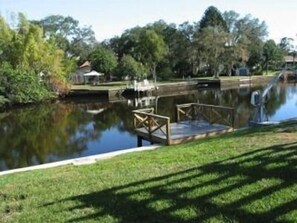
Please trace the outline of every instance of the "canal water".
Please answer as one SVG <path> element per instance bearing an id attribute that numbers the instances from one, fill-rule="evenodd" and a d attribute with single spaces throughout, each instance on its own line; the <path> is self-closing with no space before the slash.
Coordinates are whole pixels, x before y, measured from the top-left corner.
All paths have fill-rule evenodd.
<path id="1" fill-rule="evenodd" d="M 158 113 L 175 119 L 175 105 L 180 104 L 194 102 L 217 105 L 231 106 L 235 108 L 235 128 L 248 126 L 250 120 L 258 119 L 258 112 L 250 103 L 251 92 L 262 88 L 252 88 L 248 87 L 229 89 L 210 89 L 190 91 L 185 94 L 142 98 L 121 98 L 115 101 L 109 101 L 103 98 L 85 98 L 69 99 L 55 103 L 45 104 L 14 109 L 4 113 L 0 113 L 0 171 L 80 157 L 98 154 L 135 147 L 137 146 L 137 139 L 133 132 L 133 121 L 132 110 L 147 107 L 154 107 Z M 278 121 L 297 117 L 297 88 L 295 84 L 279 84 L 271 90 L 267 102 L 261 112 L 262 118 L 272 121 Z"/>

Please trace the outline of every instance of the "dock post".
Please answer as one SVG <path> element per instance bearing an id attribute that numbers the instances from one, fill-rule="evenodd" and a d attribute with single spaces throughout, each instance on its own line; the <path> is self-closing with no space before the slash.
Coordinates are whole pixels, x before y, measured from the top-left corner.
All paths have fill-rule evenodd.
<path id="1" fill-rule="evenodd" d="M 142 147 L 142 137 L 141 136 L 137 136 L 137 147 Z"/>

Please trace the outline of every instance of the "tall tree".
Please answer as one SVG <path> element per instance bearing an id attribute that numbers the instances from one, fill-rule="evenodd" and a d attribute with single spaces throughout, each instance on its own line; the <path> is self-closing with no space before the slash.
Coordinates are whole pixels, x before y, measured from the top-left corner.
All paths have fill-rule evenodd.
<path id="1" fill-rule="evenodd" d="M 283 37 L 280 42 L 279 45 L 279 46 L 284 52 L 288 54 L 291 50 L 293 47 L 293 38 L 287 37 Z"/>
<path id="2" fill-rule="evenodd" d="M 140 79 L 146 76 L 147 74 L 147 73 L 146 69 L 142 63 L 138 62 L 130 55 L 124 55 L 118 65 L 117 69 L 117 73 L 120 78 L 127 77 L 129 77 L 133 79 Z"/>
<path id="3" fill-rule="evenodd" d="M 5 22 L 1 16 L 0 19 L 0 27 L 2 31 L 0 35 L 1 55 L 0 70 L 1 84 L 0 94 L 2 99 L 5 98 L 10 102 L 15 103 L 27 103 L 42 100 L 51 96 L 49 90 L 53 90 L 57 93 L 64 93 L 65 88 L 64 79 L 65 72 L 64 65 L 64 52 L 56 47 L 53 40 L 48 40 L 43 37 L 42 29 L 38 26 L 29 22 L 23 14 L 19 14 L 18 23 L 15 29 L 10 28 Z M 6 46 L 2 47 L 5 41 Z"/>
<path id="4" fill-rule="evenodd" d="M 199 32 L 201 32 L 204 28 L 211 27 L 221 27 L 219 28 L 227 32 L 227 26 L 226 22 L 222 16 L 220 12 L 216 7 L 212 6 L 209 6 L 204 13 L 204 15 L 200 21 L 199 24 Z"/>
<path id="5" fill-rule="evenodd" d="M 0 14 L 0 56 L 1 58 L 0 63 L 4 61 L 7 58 L 4 58 L 8 55 L 5 55 L 9 49 L 10 44 L 13 37 L 13 32 L 5 21 L 3 17 L 2 18 Z"/>
<path id="6" fill-rule="evenodd" d="M 196 50 L 195 54 L 199 59 L 199 64 L 203 63 L 207 66 L 209 71 L 213 74 L 216 79 L 222 69 L 223 60 L 222 60 L 225 50 L 225 46 L 227 42 L 227 24 L 219 10 L 215 6 L 211 6 L 206 9 L 202 18 L 198 24 L 197 30 L 194 36 L 194 43 Z"/>
<path id="7" fill-rule="evenodd" d="M 177 27 L 175 24 L 166 24 L 164 21 L 160 20 L 148 26 L 149 30 L 150 28 L 156 31 L 160 35 L 161 35 L 168 48 L 168 52 L 164 58 L 158 66 L 158 72 L 160 77 L 161 75 L 163 79 L 173 75 L 173 72 L 177 76 L 181 77 L 183 76 L 192 74 L 193 70 L 193 59 L 191 55 L 192 50 L 191 43 L 193 36 L 193 27 L 190 23 L 186 22 Z"/>
<path id="8" fill-rule="evenodd" d="M 60 15 L 51 15 L 39 21 L 33 21 L 34 23 L 39 25 L 43 28 L 45 37 L 49 39 L 50 38 L 54 38 L 56 43 L 59 48 L 65 51 L 66 55 L 72 57 L 77 57 L 79 56 L 81 60 L 85 60 L 87 56 L 91 51 L 94 46 L 96 45 L 96 41 L 94 32 L 91 27 L 80 27 L 78 21 L 73 18 L 69 16 L 65 17 Z"/>
<path id="9" fill-rule="evenodd" d="M 246 15 L 246 16 L 238 20 L 237 24 L 236 24 L 239 34 L 248 40 L 248 58 L 247 62 L 246 62 L 249 67 L 254 68 L 260 67 L 263 49 L 264 44 L 264 40 L 268 33 L 267 31 L 267 27 L 264 21 L 260 22 L 258 18 L 254 18 L 250 15 Z"/>
<path id="10" fill-rule="evenodd" d="M 167 53 L 168 48 L 161 35 L 158 35 L 155 31 L 151 29 L 147 29 L 142 32 L 140 36 L 139 42 L 137 46 L 136 52 L 138 53 L 140 57 L 140 61 L 141 61 L 145 64 L 151 69 L 154 79 L 155 85 L 157 78 L 156 73 L 156 69 L 158 64 L 164 57 Z"/>
<path id="11" fill-rule="evenodd" d="M 263 49 L 263 54 L 264 58 L 263 63 L 263 68 L 264 66 L 266 68 L 266 72 L 268 72 L 269 66 L 275 69 L 277 65 L 282 63 L 283 61 L 283 55 L 282 51 L 276 44 L 274 40 L 269 40 L 265 42 Z"/>
<path id="12" fill-rule="evenodd" d="M 244 34 L 243 30 L 238 29 L 239 14 L 234 11 L 227 11 L 223 13 L 223 18 L 225 19 L 227 26 L 228 32 L 228 36 L 226 44 L 225 57 L 225 62 L 227 69 L 228 76 L 229 74 L 230 76 L 234 67 L 234 64 L 239 63 L 243 61 L 247 61 L 249 53 L 248 52 L 248 48 L 249 40 Z"/>
<path id="13" fill-rule="evenodd" d="M 106 49 L 102 47 L 99 47 L 90 54 L 89 59 L 91 60 L 92 68 L 93 69 L 96 71 L 101 72 L 109 76 L 109 79 L 111 76 L 111 72 L 116 68 L 117 64 L 117 58 L 114 53 L 113 51 Z"/>
<path id="14" fill-rule="evenodd" d="M 218 27 L 207 27 L 202 30 L 202 31 L 199 37 L 199 42 L 198 40 L 199 47 L 202 51 L 203 55 L 202 57 L 205 62 L 209 68 L 210 72 L 214 75 L 215 78 L 219 78 L 219 74 L 223 69 L 222 67 L 224 59 L 225 45 L 227 41 L 228 37 L 228 34 L 224 31 L 222 30 Z"/>
<path id="15" fill-rule="evenodd" d="M 222 14 L 227 24 L 228 31 L 229 37 L 227 44 L 226 43 L 227 49 L 226 47 L 227 52 L 226 57 L 229 62 L 229 70 L 231 66 L 235 62 L 247 65 L 252 68 L 261 68 L 262 55 L 264 42 L 264 39 L 267 35 L 267 28 L 265 22 L 262 22 L 257 19 L 252 17 L 251 15 L 247 15 L 241 18 L 236 12 L 232 11 L 227 11 Z"/>

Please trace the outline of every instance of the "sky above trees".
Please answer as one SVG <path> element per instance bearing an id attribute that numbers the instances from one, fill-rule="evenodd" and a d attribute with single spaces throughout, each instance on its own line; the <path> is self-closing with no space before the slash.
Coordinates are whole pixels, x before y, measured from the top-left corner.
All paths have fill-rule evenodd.
<path id="1" fill-rule="evenodd" d="M 289 37 L 293 38 L 297 41 L 295 22 L 297 19 L 297 1 L 293 0 L 278 1 L 264 0 L 252 0 L 248 1 L 238 0 L 175 0 L 124 0 L 89 0 L 81 1 L 59 0 L 45 0 L 41 1 L 37 0 L 13 0 L 0 0 L 0 13 L 7 21 L 11 19 L 11 13 L 24 12 L 28 19 L 37 20 L 53 14 L 66 16 L 70 16 L 78 20 L 82 25 L 91 26 L 95 33 L 98 41 L 114 37 L 116 35 L 120 35 L 126 30 L 138 25 L 143 26 L 161 19 L 168 23 L 173 23 L 180 24 L 186 21 L 193 22 L 198 22 L 202 16 L 206 8 L 211 5 L 216 6 L 221 12 L 226 11 L 233 10 L 242 15 L 251 14 L 252 16 L 265 21 L 268 27 L 269 37 L 279 42 L 282 37 Z"/>

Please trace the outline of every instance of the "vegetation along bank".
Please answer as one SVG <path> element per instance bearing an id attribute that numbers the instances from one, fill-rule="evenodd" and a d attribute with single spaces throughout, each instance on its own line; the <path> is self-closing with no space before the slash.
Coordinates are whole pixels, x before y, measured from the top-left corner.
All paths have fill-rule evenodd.
<path id="1" fill-rule="evenodd" d="M 69 92 L 72 77 L 79 65 L 87 61 L 91 62 L 91 69 L 104 74 L 103 82 L 115 80 L 147 78 L 151 80 L 162 81 L 179 78 L 219 77 L 235 75 L 238 68 L 247 67 L 253 75 L 266 73 L 270 70 L 280 69 L 284 65 L 285 57 L 293 53 L 291 38 L 283 37 L 280 43 L 276 43 L 272 40 L 266 40 L 268 28 L 264 22 L 249 15 L 240 15 L 233 11 L 220 12 L 215 6 L 209 6 L 203 16 L 194 23 L 185 22 L 181 24 L 168 24 L 162 20 L 154 22 L 142 27 L 136 27 L 126 30 L 123 34 L 101 42 L 97 41 L 91 27 L 81 27 L 78 21 L 71 17 L 66 17 L 59 15 L 51 15 L 37 21 L 29 21 L 23 14 L 19 14 L 18 18 L 14 23 L 5 21 L 4 17 L 0 16 L 0 106 L 30 103 L 34 103 L 62 96 Z M 293 69 L 295 64 L 290 64 Z"/>

